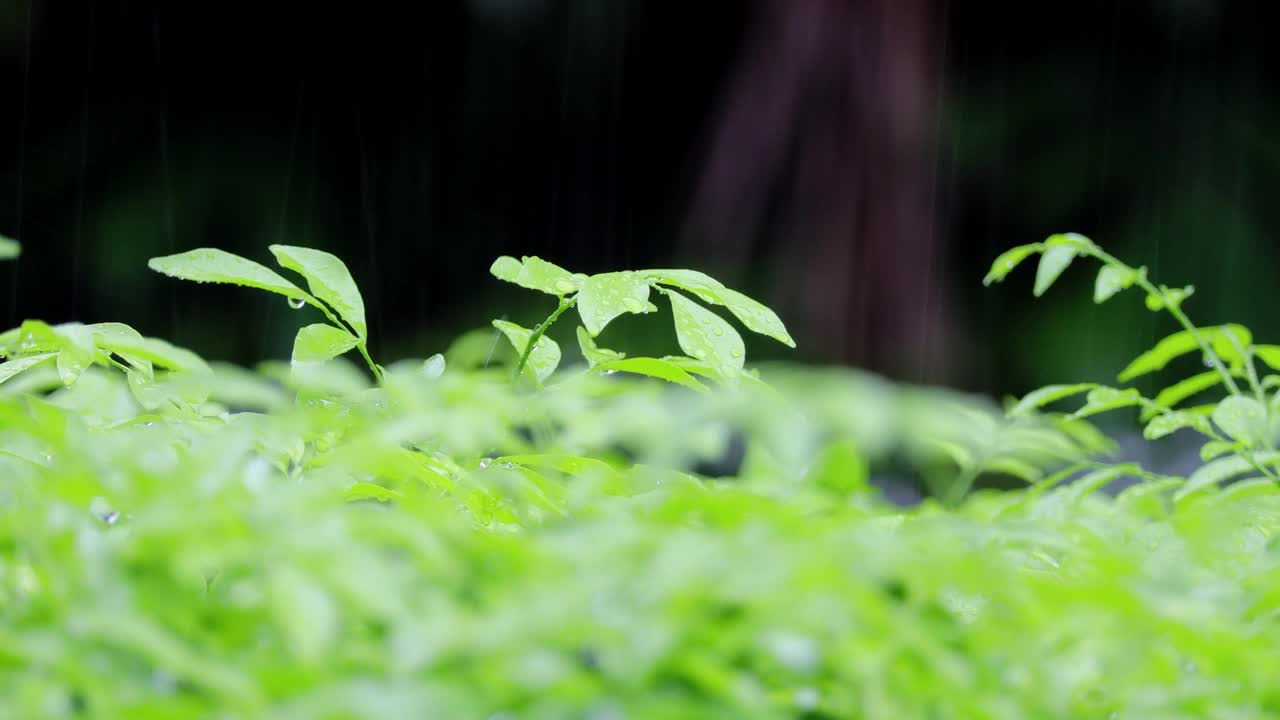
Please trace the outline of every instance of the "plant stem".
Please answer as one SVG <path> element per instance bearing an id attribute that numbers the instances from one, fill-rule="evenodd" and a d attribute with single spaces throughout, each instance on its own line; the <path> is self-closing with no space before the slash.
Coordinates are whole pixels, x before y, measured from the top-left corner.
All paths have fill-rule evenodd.
<path id="1" fill-rule="evenodd" d="M 576 295 L 570 298 L 560 297 L 558 308 L 535 328 L 531 334 L 515 370 L 514 377 L 519 378 L 525 367 L 533 349 L 549 328 L 562 314 L 576 303 Z"/>
<path id="2" fill-rule="evenodd" d="M 1230 393 L 1234 395 L 1243 395 L 1216 353 L 1204 339 L 1198 329 L 1176 303 L 1171 303 L 1164 292 L 1142 274 L 1136 272 L 1135 281 L 1146 293 L 1162 298 L 1163 306 L 1195 340 L 1215 370 L 1222 378 Z M 1085 251 L 1102 261 L 1120 268 L 1132 270 L 1129 266 L 1096 246 L 1090 244 Z"/>
<path id="3" fill-rule="evenodd" d="M 359 352 L 371 370 L 377 382 L 382 385 L 384 377 L 380 367 L 373 361 L 367 350 L 365 339 L 362 338 L 357 345 Z"/>
<path id="4" fill-rule="evenodd" d="M 1216 372 L 1221 376 L 1231 395 L 1244 396 L 1217 354 L 1205 340 L 1198 329 L 1176 303 L 1171 303 L 1163 291 L 1141 273 L 1135 273 L 1135 281 L 1143 290 L 1162 299 L 1163 306 L 1196 341 Z M 1273 481 L 1280 483 L 1280 477 L 1257 461 L 1252 450 L 1244 448 L 1238 452 L 1251 466 Z M 1126 264 L 1091 243 L 1085 251 L 1105 263 L 1131 270 Z M 1248 363 L 1250 372 L 1253 371 L 1252 363 Z"/>
<path id="5" fill-rule="evenodd" d="M 382 384 L 384 379 L 381 369 L 372 359 L 367 349 L 367 337 L 359 333 L 352 327 L 340 320 L 324 303 L 317 301 L 313 306 L 321 310 L 328 320 L 335 326 L 351 334 L 359 339 L 356 347 L 369 368 L 378 384 Z"/>

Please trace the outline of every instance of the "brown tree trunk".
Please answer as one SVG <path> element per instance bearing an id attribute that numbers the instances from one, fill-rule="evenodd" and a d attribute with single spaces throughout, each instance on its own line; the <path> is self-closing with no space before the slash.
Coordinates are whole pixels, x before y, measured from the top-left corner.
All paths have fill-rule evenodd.
<path id="1" fill-rule="evenodd" d="M 939 55 L 932 26 L 934 9 L 930 0 L 759 0 L 749 47 L 737 70 L 720 117 L 694 207 L 692 237 L 705 250 L 730 261 L 743 262 L 754 238 L 770 239 L 777 275 L 788 279 L 787 296 L 801 308 L 801 333 L 823 344 L 822 354 L 903 377 L 937 379 L 942 348 L 942 329 L 933 204 L 933 152 Z"/>

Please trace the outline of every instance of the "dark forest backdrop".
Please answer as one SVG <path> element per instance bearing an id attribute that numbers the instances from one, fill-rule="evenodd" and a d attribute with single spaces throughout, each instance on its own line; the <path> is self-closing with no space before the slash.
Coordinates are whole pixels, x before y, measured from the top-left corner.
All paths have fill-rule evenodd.
<path id="1" fill-rule="evenodd" d="M 209 244 L 265 260 L 267 243 L 282 242 L 326 248 L 346 258 L 366 291 L 376 356 L 425 356 L 497 313 L 528 321 L 547 311 L 488 278 L 487 265 L 499 254 L 537 254 L 578 271 L 684 264 L 725 277 L 778 308 L 800 342 L 799 359 L 857 364 L 896 376 L 1006 393 L 1068 377 L 1107 377 L 1130 354 L 1168 330 L 1131 298 L 1107 320 L 1084 303 L 1090 278 L 1075 274 L 1045 302 L 1030 303 L 1028 276 L 1011 288 L 981 289 L 984 267 L 1002 248 L 1068 229 L 1085 233 L 1167 282 L 1198 285 L 1190 310 L 1205 322 L 1239 318 L 1270 342 L 1280 338 L 1275 312 L 1280 162 L 1277 62 L 1264 3 L 1183 0 L 1053 3 L 905 0 L 759 0 L 726 3 L 641 0 L 497 0 L 344 3 L 8 1 L 0 9 L 0 233 L 23 240 L 25 256 L 0 274 L 2 320 L 123 320 L 216 358 L 244 362 L 287 355 L 290 330 L 306 320 L 262 294 L 172 282 L 146 271 L 145 258 Z M 643 341 L 646 327 L 632 322 L 609 345 Z"/>

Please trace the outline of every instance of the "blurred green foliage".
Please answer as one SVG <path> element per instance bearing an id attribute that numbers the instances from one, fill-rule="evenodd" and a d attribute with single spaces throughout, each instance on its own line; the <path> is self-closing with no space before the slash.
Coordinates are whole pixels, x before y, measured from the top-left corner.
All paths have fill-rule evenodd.
<path id="1" fill-rule="evenodd" d="M 1280 488 L 1268 481 L 1179 493 L 1180 478 L 1156 478 L 1130 466 L 1064 486 L 1062 464 L 1087 463 L 1108 444 L 1082 421 L 1021 413 L 1005 416 L 977 398 L 892 385 L 848 370 L 760 367 L 761 383 L 706 394 L 642 377 L 561 368 L 538 393 L 512 380 L 516 348 L 494 347 L 491 331 L 462 336 L 441 358 L 407 359 L 366 374 L 343 360 L 264 363 L 253 371 L 213 362 L 122 326 L 31 323 L 0 338 L 0 717 L 544 718 L 1261 717 L 1280 712 L 1273 670 L 1280 658 L 1275 606 L 1280 596 Z M 931 499 L 909 510 L 887 504 L 869 483 L 869 473 L 905 463 L 941 491 L 970 481 L 974 464 L 1036 483 L 1024 492 L 977 491 L 949 508 Z M 303 267 L 309 290 L 360 336 L 351 291 L 327 257 L 274 248 Z M 225 277 L 225 257 L 158 258 L 156 269 L 213 280 Z M 1123 473 L 1146 479 L 1112 499 L 1094 491 Z M 240 265 L 241 273 L 290 297 L 303 292 Z M 723 466 L 715 474 L 689 471 L 707 461 Z M 732 457 L 733 436 L 745 437 L 741 457 Z"/>

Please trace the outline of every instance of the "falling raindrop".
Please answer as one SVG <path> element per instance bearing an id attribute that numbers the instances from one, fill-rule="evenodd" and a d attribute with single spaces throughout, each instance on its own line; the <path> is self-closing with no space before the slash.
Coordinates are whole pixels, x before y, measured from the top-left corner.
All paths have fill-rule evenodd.
<path id="1" fill-rule="evenodd" d="M 298 310 L 304 307 L 306 301 L 302 298 L 294 298 L 292 297 L 288 299 L 289 307 L 295 310 Z"/>

